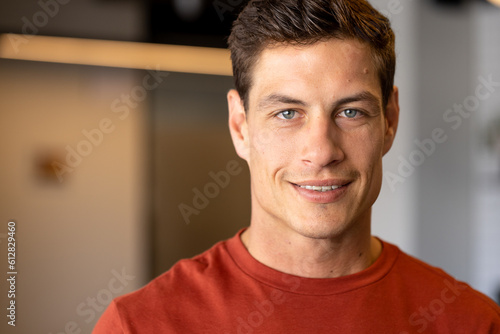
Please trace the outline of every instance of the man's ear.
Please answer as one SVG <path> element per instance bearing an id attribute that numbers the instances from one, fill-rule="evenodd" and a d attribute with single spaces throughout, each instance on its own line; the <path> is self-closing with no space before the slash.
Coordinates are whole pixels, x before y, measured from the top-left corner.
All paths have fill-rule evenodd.
<path id="1" fill-rule="evenodd" d="M 384 144 L 383 155 L 385 155 L 391 148 L 397 131 L 399 119 L 399 113 L 400 109 L 399 104 L 399 90 L 395 85 L 388 101 L 385 112 L 385 131 Z"/>
<path id="2" fill-rule="evenodd" d="M 248 161 L 248 132 L 246 112 L 245 111 L 243 102 L 238 92 L 234 89 L 233 89 L 228 92 L 227 97 L 229 113 L 229 127 L 234 147 L 238 155 L 244 160 Z"/>

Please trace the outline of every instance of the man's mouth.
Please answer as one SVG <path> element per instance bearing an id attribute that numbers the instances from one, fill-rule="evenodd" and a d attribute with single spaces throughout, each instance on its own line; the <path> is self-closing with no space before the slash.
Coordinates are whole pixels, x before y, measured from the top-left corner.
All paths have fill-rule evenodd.
<path id="1" fill-rule="evenodd" d="M 325 192 L 334 190 L 339 188 L 343 186 L 337 185 L 339 186 L 332 185 L 334 186 L 318 186 L 300 185 L 296 185 L 299 186 L 301 188 L 321 192 Z"/>
<path id="2" fill-rule="evenodd" d="M 345 179 L 330 179 L 328 180 L 311 180 L 294 183 L 292 184 L 296 186 L 303 189 L 310 190 L 317 192 L 327 192 L 335 190 L 349 185 L 352 181 Z"/>
<path id="3" fill-rule="evenodd" d="M 296 183 L 292 183 L 299 196 L 309 202 L 318 203 L 333 203 L 341 199 L 347 193 L 349 185 L 354 181 L 347 179 L 325 179 L 323 180 L 306 180 Z"/>

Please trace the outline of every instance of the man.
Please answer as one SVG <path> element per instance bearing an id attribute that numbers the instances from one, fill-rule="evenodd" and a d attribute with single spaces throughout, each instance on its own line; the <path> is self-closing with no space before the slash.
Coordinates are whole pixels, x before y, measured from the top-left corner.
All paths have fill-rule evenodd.
<path id="1" fill-rule="evenodd" d="M 251 175 L 252 213 L 250 227 L 193 259 L 180 261 L 171 269 L 137 292 L 118 298 L 111 304 L 95 328 L 96 333 L 500 333 L 500 308 L 485 296 L 443 272 L 403 253 L 395 246 L 372 237 L 370 232 L 371 208 L 379 193 L 382 180 L 382 158 L 390 149 L 396 133 L 399 112 L 398 91 L 393 85 L 395 66 L 394 35 L 387 20 L 363 0 L 255 0 L 249 2 L 236 21 L 229 39 L 236 87 L 228 93 L 230 133 L 238 155 L 247 161 Z"/>

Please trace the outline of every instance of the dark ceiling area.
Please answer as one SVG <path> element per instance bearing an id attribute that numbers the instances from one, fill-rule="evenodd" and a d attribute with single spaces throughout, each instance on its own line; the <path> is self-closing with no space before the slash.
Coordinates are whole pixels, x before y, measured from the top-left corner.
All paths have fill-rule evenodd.
<path id="1" fill-rule="evenodd" d="M 46 1 L 19 0 L 15 1 L 0 1 L 0 33 L 14 33 L 28 35 L 39 35 L 144 42 L 225 48 L 232 23 L 248 0 L 71 0 L 56 0 Z M 474 2 L 481 2 L 487 4 L 487 0 L 419 0 L 431 3 L 439 7 L 452 10 L 462 8 Z"/>
<path id="2" fill-rule="evenodd" d="M 19 0 L 14 2 L 0 1 L 0 33 L 12 33 L 28 35 L 38 35 L 145 42 L 201 46 L 226 48 L 232 23 L 248 0 L 71 0 L 36 1 L 26 0 Z"/>
<path id="3" fill-rule="evenodd" d="M 189 45 L 215 47 L 223 48 L 227 47 L 227 38 L 230 32 L 232 23 L 244 5 L 249 1 L 239 0 L 154 0 L 148 3 L 149 25 L 149 42 L 158 43 Z"/>

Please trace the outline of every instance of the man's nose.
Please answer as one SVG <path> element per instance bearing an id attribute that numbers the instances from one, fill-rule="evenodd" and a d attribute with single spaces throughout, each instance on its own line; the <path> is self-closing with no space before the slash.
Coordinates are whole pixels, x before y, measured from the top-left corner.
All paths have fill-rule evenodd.
<path id="1" fill-rule="evenodd" d="M 344 159 L 344 153 L 340 146 L 341 142 L 341 131 L 336 125 L 332 117 L 325 115 L 321 115 L 310 119 L 303 134 L 305 138 L 302 139 L 303 144 L 302 148 L 302 161 L 310 167 L 320 168 L 339 163 Z"/>

